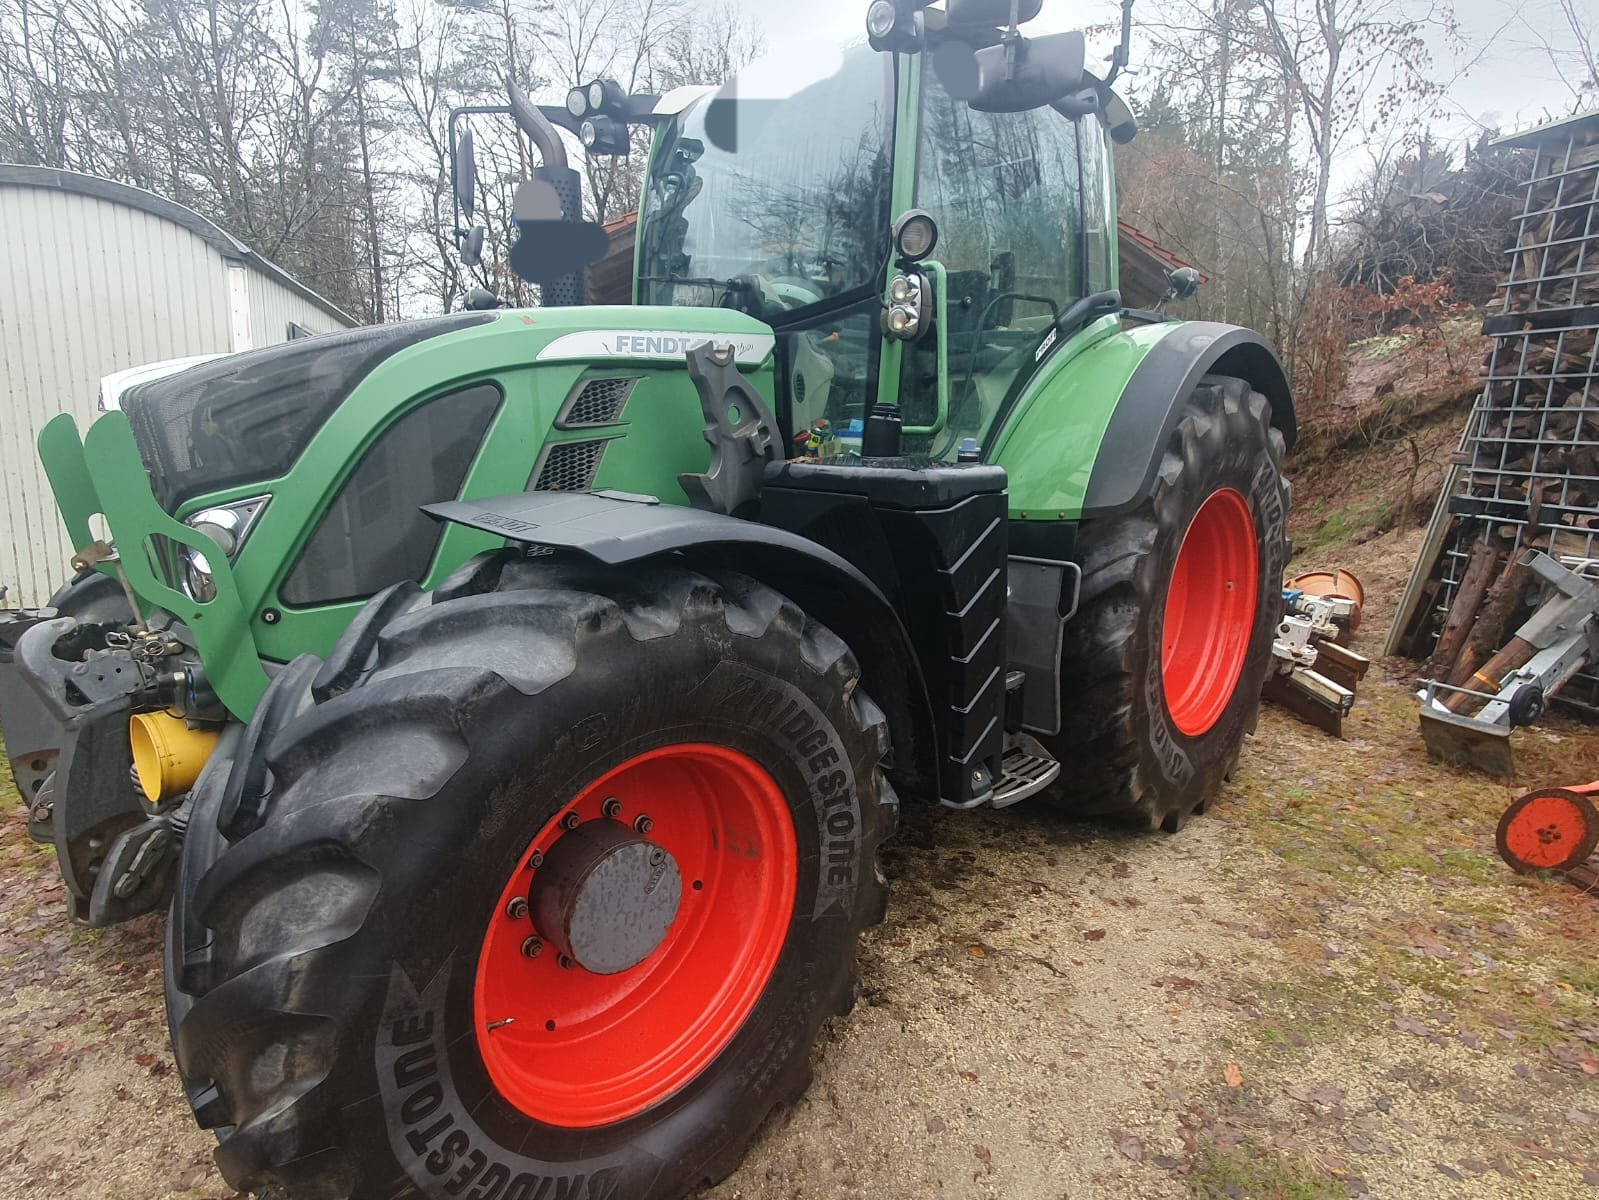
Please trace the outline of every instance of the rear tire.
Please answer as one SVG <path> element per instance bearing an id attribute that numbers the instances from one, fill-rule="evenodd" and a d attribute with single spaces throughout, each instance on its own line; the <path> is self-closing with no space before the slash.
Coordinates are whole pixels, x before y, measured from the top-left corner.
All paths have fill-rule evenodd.
<path id="1" fill-rule="evenodd" d="M 1129 514 L 1085 521 L 1077 543 L 1083 573 L 1079 611 L 1066 627 L 1062 656 L 1062 730 L 1044 742 L 1061 761 L 1073 764 L 1054 794 L 1073 813 L 1175 831 L 1210 802 L 1237 762 L 1244 734 L 1253 731 L 1281 607 L 1280 590 L 1288 549 L 1285 523 L 1291 489 L 1282 474 L 1283 437 L 1271 424 L 1269 402 L 1240 379 L 1208 376 L 1194 391 L 1164 453 L 1151 497 Z"/>
<path id="2" fill-rule="evenodd" d="M 512 1197 L 677 1197 L 732 1170 L 769 1109 L 808 1085 L 810 1049 L 822 1021 L 853 1003 L 855 939 L 887 904 L 875 854 L 896 823 L 897 803 L 878 766 L 888 747 L 884 716 L 857 688 L 858 668 L 844 643 L 777 593 L 740 575 L 708 576 L 673 566 L 614 568 L 506 553 L 479 558 L 429 598 L 406 584 L 372 600 L 383 621 L 374 639 L 354 625 L 321 673 L 286 670 L 258 710 L 281 722 L 262 751 L 271 771 L 267 803 L 224 811 L 212 862 L 186 860 L 172 919 L 178 929 L 167 970 L 194 998 L 174 998 L 177 1060 L 204 1123 L 218 1127 L 218 1162 L 231 1185 L 287 1198 Z M 607 825 L 596 810 L 615 790 L 629 822 L 646 807 L 661 846 L 689 835 L 705 856 L 678 848 L 683 904 L 663 941 L 637 966 L 583 980 L 585 968 L 518 951 L 535 918 L 511 906 L 574 810 L 584 831 Z M 593 1093 L 558 1060 L 542 1077 L 534 1060 L 566 1027 L 566 1015 L 539 1022 L 563 985 L 580 979 L 590 1000 L 670 956 L 687 921 L 732 930 L 761 924 L 733 902 L 692 915 L 693 896 L 753 857 L 768 865 L 789 824 L 792 852 L 764 975 L 734 976 L 735 954 L 700 953 L 674 974 L 754 988 L 742 1016 L 711 1029 L 664 1000 L 572 1068 L 593 1073 Z M 690 788 L 631 789 L 613 773 L 694 751 L 751 765 L 776 800 L 759 837 L 747 837 L 734 812 L 708 829 L 685 828 Z M 627 1104 L 627 1056 L 643 1034 L 652 1063 L 680 1044 L 688 1051 Z M 571 1018 L 597 1028 L 625 1003 L 597 1000 Z M 562 1110 L 536 1084 L 573 1087 Z M 510 1057 L 494 1050 L 496 1036 L 526 1039 Z M 596 1098 L 606 1080 L 620 1100 L 608 1110 Z M 194 929 L 213 944 L 196 956 Z"/>

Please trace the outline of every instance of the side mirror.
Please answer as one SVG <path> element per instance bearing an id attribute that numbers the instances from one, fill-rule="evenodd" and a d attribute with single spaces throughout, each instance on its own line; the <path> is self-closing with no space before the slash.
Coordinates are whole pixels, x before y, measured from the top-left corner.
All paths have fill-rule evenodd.
<path id="1" fill-rule="evenodd" d="M 1201 283 L 1200 271 L 1192 267 L 1183 267 L 1167 272 L 1168 298 L 1175 300 L 1187 300 L 1197 293 Z"/>
<path id="2" fill-rule="evenodd" d="M 952 27 L 977 26 L 993 28 L 1001 25 L 1010 26 L 1013 0 L 948 0 L 946 7 L 948 25 Z M 1029 21 L 1038 16 L 1042 8 L 1043 0 L 1020 0 L 1017 16 L 1017 23 Z"/>
<path id="3" fill-rule="evenodd" d="M 1081 30 L 1035 38 L 1008 38 L 1000 44 L 978 50 L 974 54 L 976 69 L 975 91 L 969 98 L 970 105 L 975 111 L 993 113 L 1013 113 L 1029 111 L 1050 103 L 1080 87 L 1083 83 L 1086 51 L 1084 35 Z"/>
<path id="4" fill-rule="evenodd" d="M 1105 115 L 1110 137 L 1117 144 L 1124 145 L 1133 141 L 1139 131 L 1139 127 L 1136 118 L 1128 104 L 1114 92 L 1107 92 L 1108 98 L 1105 107 Z"/>
<path id="5" fill-rule="evenodd" d="M 473 135 L 469 125 L 463 132 L 455 148 L 453 167 L 453 182 L 456 200 L 465 219 L 470 222 L 475 212 L 476 167 Z"/>
<path id="6" fill-rule="evenodd" d="M 457 233 L 457 244 L 461 265 L 468 268 L 478 267 L 482 260 L 482 253 L 486 232 L 485 227 L 477 226 Z"/>

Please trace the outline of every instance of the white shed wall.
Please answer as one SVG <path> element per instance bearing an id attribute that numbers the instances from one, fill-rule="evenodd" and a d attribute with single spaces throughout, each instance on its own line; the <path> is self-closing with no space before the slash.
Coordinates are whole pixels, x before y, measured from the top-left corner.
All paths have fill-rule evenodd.
<path id="1" fill-rule="evenodd" d="M 290 321 L 316 334 L 333 332 L 346 326 L 317 305 L 268 276 L 246 268 L 249 303 L 249 321 L 252 349 L 288 341 L 288 328 Z"/>
<path id="2" fill-rule="evenodd" d="M 230 350 L 221 259 L 213 248 L 189 231 L 153 215 L 96 198 L 35 187 L 0 187 L 0 514 L 0 581 L 12 589 L 6 604 L 40 605 L 70 574 L 71 550 L 34 445 L 39 428 L 59 412 L 72 412 L 82 430 L 95 417 L 98 381 L 112 371 L 162 359 Z"/>
<path id="3" fill-rule="evenodd" d="M 229 260 L 213 245 L 181 225 L 135 207 L 62 189 L 0 183 L 0 583 L 10 588 L 4 606 L 38 606 L 70 575 L 71 550 L 34 445 L 39 429 L 59 412 L 71 412 L 83 432 L 96 415 L 98 381 L 112 372 L 162 360 L 243 349 L 230 302 L 230 270 L 243 273 L 249 310 L 238 324 L 253 348 L 284 342 L 290 319 L 320 333 L 342 328 L 344 323 L 251 265 Z"/>

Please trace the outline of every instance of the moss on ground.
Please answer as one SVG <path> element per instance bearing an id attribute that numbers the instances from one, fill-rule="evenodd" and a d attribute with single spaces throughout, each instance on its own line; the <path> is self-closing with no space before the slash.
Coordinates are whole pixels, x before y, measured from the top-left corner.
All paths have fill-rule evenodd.
<path id="1" fill-rule="evenodd" d="M 1190 1193 L 1201 1200 L 1344 1200 L 1349 1191 L 1340 1182 L 1273 1150 L 1246 1142 L 1232 1147 L 1210 1144 L 1200 1150 L 1195 1167 L 1189 1178 Z"/>

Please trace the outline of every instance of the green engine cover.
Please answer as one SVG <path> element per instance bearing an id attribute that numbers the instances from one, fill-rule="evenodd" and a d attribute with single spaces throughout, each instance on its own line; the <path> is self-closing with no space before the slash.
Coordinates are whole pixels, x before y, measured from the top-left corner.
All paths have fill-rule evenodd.
<path id="1" fill-rule="evenodd" d="M 650 493 L 668 503 L 687 504 L 678 476 L 705 470 L 709 462 L 701 404 L 683 361 L 686 350 L 707 340 L 733 347 L 741 370 L 770 402 L 774 395 L 772 330 L 760 322 L 731 310 L 682 307 L 592 307 L 508 311 L 485 323 L 421 341 L 381 361 L 328 416 L 284 473 L 186 499 L 170 514 L 158 504 L 127 417 L 114 411 L 98 419 L 81 442 L 70 415 L 56 418 L 41 433 L 38 446 L 72 542 L 80 552 L 91 546 L 93 518 L 103 514 L 141 607 L 168 612 L 189 627 L 219 697 L 234 715 L 247 720 L 268 681 L 261 660 L 285 662 L 301 652 L 327 653 L 365 599 L 298 607 L 285 602 L 279 592 L 322 517 L 369 449 L 395 422 L 435 398 L 486 382 L 502 397 L 457 496 L 413 495 L 414 505 L 519 492 L 539 483 L 535 471 L 562 444 L 583 443 L 594 466 L 583 487 Z M 262 514 L 229 564 L 207 537 L 185 524 L 183 519 L 204 509 L 264 496 Z M 492 535 L 450 524 L 442 527 L 423 586 L 433 587 L 470 556 L 500 543 Z M 626 407 L 598 422 L 561 421 L 564 409 L 590 381 L 615 379 L 627 383 Z M 179 565 L 185 548 L 205 555 L 217 587 L 215 598 L 200 602 L 186 594 Z"/>

